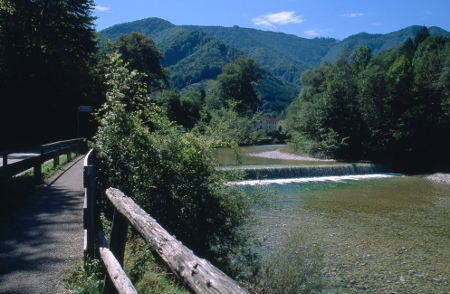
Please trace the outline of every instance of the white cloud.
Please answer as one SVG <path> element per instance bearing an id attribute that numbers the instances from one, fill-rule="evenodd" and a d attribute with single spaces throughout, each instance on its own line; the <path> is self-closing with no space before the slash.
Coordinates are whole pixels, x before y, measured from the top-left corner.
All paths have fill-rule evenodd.
<path id="1" fill-rule="evenodd" d="M 358 12 L 359 13 L 351 12 L 353 13 L 349 13 L 341 14 L 340 16 L 349 18 L 353 18 L 360 17 L 364 16 L 364 13 Z"/>
<path id="2" fill-rule="evenodd" d="M 330 32 L 330 29 L 309 29 L 311 30 L 304 31 L 304 34 L 311 37 L 323 36 L 326 33 Z"/>
<path id="3" fill-rule="evenodd" d="M 301 16 L 295 15 L 295 11 L 283 11 L 281 12 L 275 13 L 262 15 L 258 17 L 253 18 L 252 21 L 255 25 L 273 28 L 278 24 L 283 25 L 283 24 L 296 23 L 298 24 L 304 22 L 304 19 L 301 18 Z"/>
<path id="4" fill-rule="evenodd" d="M 94 7 L 95 10 L 102 12 L 107 12 L 111 11 L 111 8 L 109 7 L 96 4 Z"/>

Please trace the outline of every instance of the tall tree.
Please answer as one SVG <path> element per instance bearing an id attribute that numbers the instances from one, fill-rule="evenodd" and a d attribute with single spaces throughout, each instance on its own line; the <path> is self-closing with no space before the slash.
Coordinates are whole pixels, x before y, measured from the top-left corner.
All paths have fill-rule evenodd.
<path id="1" fill-rule="evenodd" d="M 258 65 L 254 59 L 250 58 L 238 58 L 235 63 L 228 64 L 223 68 L 223 72 L 217 77 L 216 92 L 220 99 L 226 101 L 233 101 L 236 105 L 236 109 L 239 114 L 250 114 L 256 112 L 258 105 L 258 98 L 254 86 L 257 82 L 260 76 Z"/>
<path id="2" fill-rule="evenodd" d="M 164 58 L 164 54 L 158 49 L 153 39 L 141 33 L 133 32 L 130 34 L 123 34 L 114 42 L 113 47 L 121 53 L 123 59 L 131 69 L 136 69 L 140 72 L 144 73 L 148 76 L 144 78 L 150 91 L 152 91 L 168 87 L 169 84 L 168 79 L 168 72 L 160 64 L 160 60 Z"/>
<path id="3" fill-rule="evenodd" d="M 77 106 L 95 103 L 95 98 L 99 97 L 102 89 L 95 65 L 96 61 L 96 39 L 91 12 L 94 2 L 90 0 L 3 0 L 0 9 L 0 85 L 5 107 L 8 111 L 2 118 L 1 124 L 13 126 L 6 131 L 6 140 L 2 140 L 2 146 L 11 145 L 28 144 L 60 138 L 75 136 Z"/>

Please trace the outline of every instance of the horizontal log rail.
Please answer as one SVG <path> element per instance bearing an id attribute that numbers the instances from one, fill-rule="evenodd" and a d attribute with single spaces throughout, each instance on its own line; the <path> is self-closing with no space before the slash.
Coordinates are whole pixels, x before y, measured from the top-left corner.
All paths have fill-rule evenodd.
<path id="1" fill-rule="evenodd" d="M 69 140 L 51 143 L 38 146 L 40 153 L 39 155 L 31 157 L 12 163 L 8 163 L 8 154 L 23 152 L 24 148 L 20 149 L 3 151 L 2 156 L 3 164 L 0 168 L 0 179 L 8 179 L 29 169 L 33 168 L 35 183 L 42 183 L 42 164 L 53 158 L 53 165 L 56 167 L 59 163 L 59 159 L 60 155 L 67 154 L 68 161 L 71 161 L 71 152 L 80 153 L 85 145 L 85 138 L 78 138 Z"/>
<path id="2" fill-rule="evenodd" d="M 123 194 L 119 189 L 109 188 L 105 192 L 107 198 L 114 208 L 114 212 L 109 245 L 109 252 L 101 228 L 97 233 L 99 245 L 99 255 L 107 270 L 107 277 L 105 281 L 104 293 L 135 293 L 135 289 L 129 282 L 128 278 L 122 269 L 126 239 L 129 225 L 136 229 L 147 243 L 151 251 L 170 269 L 172 273 L 194 293 L 248 293 L 244 288 L 240 287 L 238 283 L 214 266 L 207 260 L 197 257 L 192 251 L 171 235 L 154 219 L 134 202 L 131 198 Z M 93 189 L 95 189 L 95 174 L 94 163 L 95 155 L 91 150 L 85 160 L 85 211 L 85 256 L 96 255 L 93 250 L 95 241 L 89 231 L 94 231 L 98 216 L 90 206 L 95 204 Z"/>

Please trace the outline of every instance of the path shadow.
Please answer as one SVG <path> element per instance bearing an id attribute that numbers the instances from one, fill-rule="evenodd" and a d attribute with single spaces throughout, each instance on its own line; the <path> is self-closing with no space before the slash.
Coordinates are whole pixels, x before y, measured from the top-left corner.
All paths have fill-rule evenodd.
<path id="1" fill-rule="evenodd" d="M 73 238 L 79 238 L 82 233 L 82 221 L 83 191 L 78 187 L 66 187 L 58 180 L 65 174 L 62 173 L 48 185 L 39 187 L 35 196 L 28 204 L 8 216 L 0 218 L 0 293 L 4 293 L 4 286 L 9 289 L 10 277 L 26 277 L 27 272 L 53 271 L 55 266 L 66 262 L 74 250 L 66 250 L 72 247 L 74 242 Z M 78 163 L 79 159 L 70 166 L 66 171 Z M 82 249 L 82 238 L 79 245 L 80 252 Z M 6 293 L 25 293 L 20 291 L 16 292 L 9 291 Z M 15 283 L 21 283 L 18 279 Z"/>

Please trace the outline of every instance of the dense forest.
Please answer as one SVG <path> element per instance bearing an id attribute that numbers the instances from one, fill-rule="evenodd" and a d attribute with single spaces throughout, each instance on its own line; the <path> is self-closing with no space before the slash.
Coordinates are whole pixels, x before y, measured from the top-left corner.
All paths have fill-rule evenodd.
<path id="1" fill-rule="evenodd" d="M 288 109 L 287 124 L 295 147 L 308 153 L 327 157 L 347 159 L 367 159 L 395 164 L 397 168 L 415 168 L 427 166 L 444 166 L 449 162 L 450 132 L 450 38 L 440 36 L 432 37 L 426 27 L 417 33 L 413 41 L 410 37 L 401 45 L 373 56 L 369 47 L 361 45 L 354 50 L 352 54 L 345 50 L 336 64 L 327 63 L 303 73 L 301 79 L 303 86 L 301 93 Z"/>

